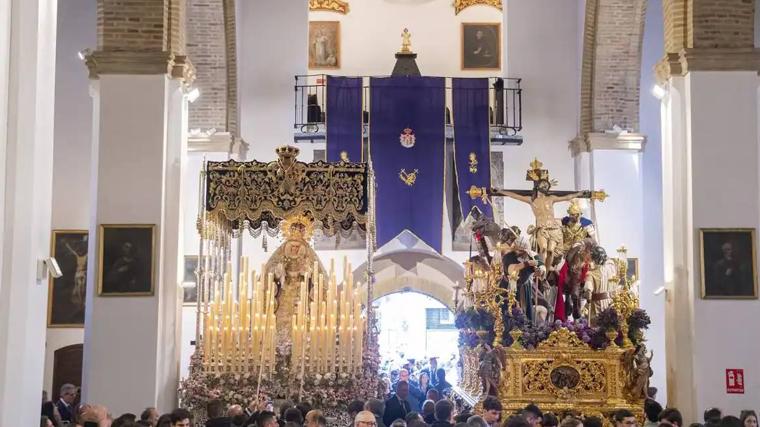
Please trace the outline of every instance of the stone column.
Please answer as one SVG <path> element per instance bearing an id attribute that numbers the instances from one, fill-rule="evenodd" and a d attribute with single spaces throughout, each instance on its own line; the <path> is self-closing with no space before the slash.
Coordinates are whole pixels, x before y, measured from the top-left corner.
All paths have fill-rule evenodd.
<path id="1" fill-rule="evenodd" d="M 52 186 L 56 12 L 56 0 L 0 0 L 0 128 L 0 205 L 0 320 L 0 426 L 20 426 L 38 424 L 44 365 L 47 294 L 47 274 L 38 274 L 38 262 L 46 258 L 49 252 Z"/>
<path id="2" fill-rule="evenodd" d="M 137 411 L 147 406 L 156 406 L 161 413 L 176 408 L 176 389 L 178 384 L 179 332 L 179 291 L 182 249 L 182 182 L 187 140 L 187 102 L 184 94 L 193 77 L 193 69 L 184 54 L 184 2 L 177 0 L 103 0 L 98 11 L 98 50 L 87 57 L 93 88 L 93 131 L 90 240 L 89 252 L 94 262 L 89 263 L 85 329 L 83 401 L 103 403 L 115 414 Z M 153 291 L 152 296 L 98 296 L 98 277 L 102 274 L 98 259 L 102 249 L 99 241 L 101 224 L 155 224 Z"/>
<path id="3" fill-rule="evenodd" d="M 685 422 L 701 421 L 701 412 L 707 407 L 720 407 L 728 414 L 737 414 L 760 400 L 760 381 L 756 354 L 760 351 L 760 333 L 756 328 L 744 327 L 755 323 L 760 304 L 758 300 L 711 300 L 702 298 L 702 273 L 700 257 L 700 228 L 758 228 L 760 200 L 758 133 L 758 71 L 760 67 L 760 55 L 754 47 L 754 4 L 738 0 L 705 1 L 666 0 L 664 4 L 666 55 L 657 67 L 663 89 L 663 201 L 667 303 L 668 404 L 683 410 Z M 743 368 L 745 394 L 727 394 L 725 387 L 726 369 Z"/>

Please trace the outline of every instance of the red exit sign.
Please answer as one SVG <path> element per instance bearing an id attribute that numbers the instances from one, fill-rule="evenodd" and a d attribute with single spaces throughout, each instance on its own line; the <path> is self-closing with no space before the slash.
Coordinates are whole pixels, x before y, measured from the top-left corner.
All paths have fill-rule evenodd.
<path id="1" fill-rule="evenodd" d="M 744 394 L 745 390 L 744 385 L 745 378 L 743 369 L 726 369 L 726 392 L 730 394 Z"/>

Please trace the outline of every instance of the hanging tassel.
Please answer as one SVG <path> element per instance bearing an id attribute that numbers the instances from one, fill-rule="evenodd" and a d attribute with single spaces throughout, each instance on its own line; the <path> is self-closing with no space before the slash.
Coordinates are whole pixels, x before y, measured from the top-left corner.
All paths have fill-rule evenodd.
<path id="1" fill-rule="evenodd" d="M 265 253 L 269 252 L 268 251 L 267 232 L 266 230 L 262 230 L 262 247 Z"/>

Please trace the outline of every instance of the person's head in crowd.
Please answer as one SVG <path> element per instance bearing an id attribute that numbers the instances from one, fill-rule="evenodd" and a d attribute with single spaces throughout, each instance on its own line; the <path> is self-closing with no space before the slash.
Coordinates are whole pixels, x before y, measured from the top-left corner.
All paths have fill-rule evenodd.
<path id="1" fill-rule="evenodd" d="M 435 403 L 434 414 L 437 421 L 443 422 L 447 422 L 451 423 L 453 414 L 453 404 L 449 400 L 443 399 Z"/>
<path id="2" fill-rule="evenodd" d="M 321 415 L 317 417 L 316 416 L 315 425 L 317 427 L 327 427 L 327 420 L 325 416 Z"/>
<path id="3" fill-rule="evenodd" d="M 636 419 L 634 415 L 630 410 L 624 409 L 620 409 L 615 412 L 613 418 L 615 423 L 615 427 L 636 427 L 637 423 Z"/>
<path id="4" fill-rule="evenodd" d="M 298 408 L 293 407 L 285 410 L 283 419 L 286 423 L 290 422 L 294 422 L 300 426 L 303 425 L 303 415 Z"/>
<path id="5" fill-rule="evenodd" d="M 521 415 L 534 427 L 538 427 L 542 421 L 543 414 L 537 405 L 531 403 L 528 405 L 521 411 Z"/>
<path id="6" fill-rule="evenodd" d="M 319 417 L 323 417 L 323 413 L 321 411 L 317 410 L 310 410 L 306 415 L 304 418 L 306 427 L 318 427 L 318 421 Z"/>
<path id="7" fill-rule="evenodd" d="M 729 415 L 723 417 L 720 422 L 720 427 L 741 427 L 742 425 L 741 420 L 737 417 Z"/>
<path id="8" fill-rule="evenodd" d="M 473 414 L 466 410 L 464 412 L 456 414 L 454 417 L 454 423 L 466 423 L 467 421 Z"/>
<path id="9" fill-rule="evenodd" d="M 468 418 L 466 423 L 467 427 L 488 427 L 489 424 L 487 423 L 483 417 L 477 415 L 473 415 Z"/>
<path id="10" fill-rule="evenodd" d="M 171 427 L 171 415 L 169 414 L 164 414 L 159 417 L 156 423 L 156 427 Z"/>
<path id="11" fill-rule="evenodd" d="M 398 382 L 404 381 L 405 382 L 409 382 L 410 374 L 408 369 L 407 368 L 403 368 L 399 370 L 398 377 Z"/>
<path id="12" fill-rule="evenodd" d="M 155 426 L 159 417 L 159 414 L 155 407 L 149 407 L 142 411 L 140 416 L 140 420 L 149 422 L 153 426 Z"/>
<path id="13" fill-rule="evenodd" d="M 565 419 L 564 419 L 560 425 L 560 427 L 584 427 L 583 423 L 580 419 L 573 417 L 569 417 Z"/>
<path id="14" fill-rule="evenodd" d="M 409 383 L 405 381 L 399 381 L 397 384 L 396 391 L 396 395 L 401 399 L 407 399 L 407 398 L 409 394 Z"/>
<path id="15" fill-rule="evenodd" d="M 753 410 L 743 410 L 740 415 L 740 420 L 743 427 L 758 427 L 758 421 L 756 412 Z"/>
<path id="16" fill-rule="evenodd" d="M 407 427 L 429 427 L 429 425 L 423 421 L 413 420 L 409 422 L 407 422 Z"/>
<path id="17" fill-rule="evenodd" d="M 189 411 L 180 408 L 173 411 L 170 416 L 171 423 L 171 427 L 191 427 L 193 419 L 192 415 Z"/>
<path id="18" fill-rule="evenodd" d="M 150 421 L 144 420 L 138 420 L 134 423 L 138 426 L 143 427 L 153 427 L 153 425 Z"/>
<path id="19" fill-rule="evenodd" d="M 429 400 L 433 400 L 431 401 L 436 402 L 440 400 L 440 394 L 438 390 L 434 388 L 432 388 L 427 391 L 426 395 L 426 399 Z"/>
<path id="20" fill-rule="evenodd" d="M 76 387 L 72 384 L 64 384 L 60 389 L 60 400 L 64 401 L 67 405 L 72 405 L 76 399 L 77 391 Z"/>
<path id="21" fill-rule="evenodd" d="M 591 416 L 589 417 L 585 417 L 583 421 L 584 427 L 603 427 L 603 422 L 601 418 L 596 416 Z"/>
<path id="22" fill-rule="evenodd" d="M 227 417 L 232 418 L 236 417 L 236 416 L 244 414 L 244 411 L 241 405 L 235 404 L 230 406 L 227 410 Z"/>
<path id="23" fill-rule="evenodd" d="M 225 408 L 223 401 L 216 399 L 208 401 L 206 407 L 208 419 L 213 419 L 220 418 L 224 416 Z"/>
<path id="24" fill-rule="evenodd" d="M 652 399 L 646 399 L 644 405 L 644 410 L 647 420 L 653 423 L 657 423 L 659 420 L 659 416 L 663 409 L 661 405 L 656 401 Z"/>
<path id="25" fill-rule="evenodd" d="M 369 399 L 365 405 L 365 410 L 373 413 L 375 417 L 383 417 L 385 410 L 385 404 L 382 400 L 376 399 Z"/>
<path id="26" fill-rule="evenodd" d="M 302 417 L 305 421 L 306 416 L 312 409 L 312 407 L 310 403 L 306 402 L 300 402 L 296 404 L 296 408 L 297 408 L 301 411 Z"/>
<path id="27" fill-rule="evenodd" d="M 347 410 L 349 417 L 353 420 L 357 414 L 363 410 L 364 410 L 365 402 L 361 400 L 354 400 L 349 403 Z"/>
<path id="28" fill-rule="evenodd" d="M 291 422 L 285 422 L 284 427 L 302 427 L 301 425 L 295 422 L 289 421 Z"/>
<path id="29" fill-rule="evenodd" d="M 543 427 L 558 427 L 559 425 L 559 421 L 556 415 L 550 412 L 548 412 L 543 414 L 541 425 Z"/>
<path id="30" fill-rule="evenodd" d="M 719 424 L 722 418 L 722 413 L 721 409 L 717 408 L 710 408 L 704 411 L 703 418 L 706 425 L 711 423 L 716 425 Z"/>
<path id="31" fill-rule="evenodd" d="M 446 381 L 446 373 L 444 369 L 442 368 L 438 368 L 436 371 L 436 378 L 439 384 L 440 383 L 445 383 Z"/>
<path id="32" fill-rule="evenodd" d="M 118 417 L 112 422 L 111 427 L 127 427 L 133 425 L 137 419 L 137 415 L 129 413 L 125 413 Z"/>
<path id="33" fill-rule="evenodd" d="M 532 427 L 532 425 L 524 416 L 520 415 L 512 415 L 505 420 L 503 427 Z"/>
<path id="34" fill-rule="evenodd" d="M 456 422 L 454 425 L 454 427 L 467 427 L 467 423 L 465 422 Z"/>
<path id="35" fill-rule="evenodd" d="M 704 424 L 700 423 L 692 423 L 688 426 L 691 427 L 704 427 Z"/>
<path id="36" fill-rule="evenodd" d="M 658 421 L 662 424 L 667 424 L 671 427 L 683 427 L 683 419 L 681 413 L 677 409 L 673 408 L 667 408 L 660 412 L 658 417 Z"/>
<path id="37" fill-rule="evenodd" d="M 377 427 L 376 415 L 373 411 L 367 410 L 358 412 L 354 419 L 354 427 Z M 371 399 L 367 402 L 369 405 L 369 402 L 377 399 Z"/>
<path id="38" fill-rule="evenodd" d="M 279 408 L 280 419 L 283 420 L 285 419 L 285 413 L 288 409 L 296 407 L 294 406 L 296 405 L 292 402 L 287 400 L 282 402 L 281 406 Z"/>
<path id="39" fill-rule="evenodd" d="M 500 401 L 496 397 L 492 396 L 487 396 L 483 402 L 483 419 L 486 424 L 490 426 L 494 425 L 500 421 L 501 413 L 503 409 Z M 469 425 L 469 419 L 468 422 Z"/>
<path id="40" fill-rule="evenodd" d="M 54 427 L 52 422 L 48 417 L 43 415 L 40 420 L 40 427 Z"/>
<path id="41" fill-rule="evenodd" d="M 41 415 L 46 417 L 50 420 L 54 427 L 60 427 L 62 423 L 60 414 L 57 407 L 54 402 L 50 401 L 46 401 L 42 406 Z"/>
<path id="42" fill-rule="evenodd" d="M 275 413 L 268 411 L 261 411 L 256 418 L 256 427 L 277 427 L 278 425 Z"/>
<path id="43" fill-rule="evenodd" d="M 658 392 L 658 388 L 656 387 L 648 387 L 647 392 L 647 397 L 651 399 L 656 400 L 656 397 Z"/>
<path id="44" fill-rule="evenodd" d="M 407 427 L 406 421 L 403 419 L 397 419 L 393 421 L 390 427 Z"/>
<path id="45" fill-rule="evenodd" d="M 425 400 L 422 405 L 422 413 L 423 417 L 424 417 L 429 414 L 434 414 L 435 410 L 435 402 L 432 400 Z"/>
<path id="46" fill-rule="evenodd" d="M 408 426 L 411 422 L 416 421 L 424 421 L 421 414 L 420 413 L 415 411 L 411 411 L 406 415 L 405 420 Z"/>
<path id="47" fill-rule="evenodd" d="M 421 371 L 419 375 L 418 381 L 420 389 L 424 391 L 425 390 L 430 386 L 430 376 L 428 372 L 426 371 Z"/>
<path id="48" fill-rule="evenodd" d="M 247 427 L 247 422 L 249 418 L 245 413 L 240 413 L 242 414 L 238 414 L 231 417 L 231 422 L 233 426 L 234 427 Z"/>
<path id="49" fill-rule="evenodd" d="M 42 403 L 48 402 L 49 401 L 48 396 L 48 394 L 46 390 L 43 390 L 42 393 Z"/>

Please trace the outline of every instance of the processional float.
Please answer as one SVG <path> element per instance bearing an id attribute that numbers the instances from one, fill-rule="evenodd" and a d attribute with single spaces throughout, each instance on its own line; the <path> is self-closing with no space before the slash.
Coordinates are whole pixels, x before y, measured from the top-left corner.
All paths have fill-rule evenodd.
<path id="1" fill-rule="evenodd" d="M 620 247 L 617 258 L 609 259 L 590 233 L 578 233 L 579 227 L 589 227 L 591 220 L 579 220 L 580 210 L 575 202 L 567 212 L 576 214 L 575 222 L 555 220 L 565 241 L 553 248 L 554 261 L 547 270 L 524 276 L 522 269 L 539 257 L 530 251 L 547 252 L 546 239 L 540 245 L 538 237 L 542 227 L 555 227 L 550 223 L 541 223 L 537 206 L 532 206 L 538 222 L 524 233 L 532 235 L 531 242 L 515 227 L 503 228 L 481 217 L 472 228 L 480 252 L 465 263 L 465 291 L 457 310 L 456 323 L 460 331 L 461 381 L 455 392 L 461 400 L 479 409 L 487 396 L 496 396 L 508 412 L 520 410 L 531 403 L 560 415 L 568 414 L 609 418 L 616 409 L 628 409 L 641 417 L 652 371 L 643 333 L 651 321 L 639 307 L 637 279 L 628 272 L 627 249 Z M 547 219 L 554 222 L 553 202 L 561 198 L 583 197 L 603 201 L 607 196 L 603 191 L 551 192 L 552 181 L 540 162 L 534 159 L 526 179 L 534 182 L 534 189 L 530 191 L 470 188 L 469 196 L 489 201 L 491 197 L 506 196 L 549 208 Z M 555 291 L 574 280 L 587 282 L 593 290 L 586 297 L 586 304 L 567 310 L 574 320 L 554 312 L 558 295 L 542 308 L 536 295 L 544 290 Z M 552 320 L 552 314 L 564 317 Z M 557 281 L 543 288 L 546 282 Z"/>
<path id="2" fill-rule="evenodd" d="M 374 184 L 371 163 L 306 163 L 297 161 L 298 149 L 289 145 L 276 149 L 278 160 L 271 162 L 206 162 L 199 183 L 200 202 L 197 226 L 200 237 L 197 277 L 198 297 L 196 312 L 196 350 L 192 358 L 189 377 L 181 383 L 180 397 L 203 419 L 206 401 L 220 399 L 229 404 L 246 402 L 262 396 L 295 400 L 307 396 L 317 405 L 345 401 L 350 396 L 375 397 L 379 359 L 372 306 L 374 234 Z M 320 262 L 310 242 L 316 229 L 326 236 L 358 232 L 367 237 L 367 276 L 354 281 L 351 265 L 344 260 L 342 277 L 337 277 L 334 260 L 327 268 Z M 250 258 L 240 255 L 234 260 L 235 246 L 246 233 L 262 237 L 282 235 L 284 242 L 256 272 L 250 267 Z"/>

